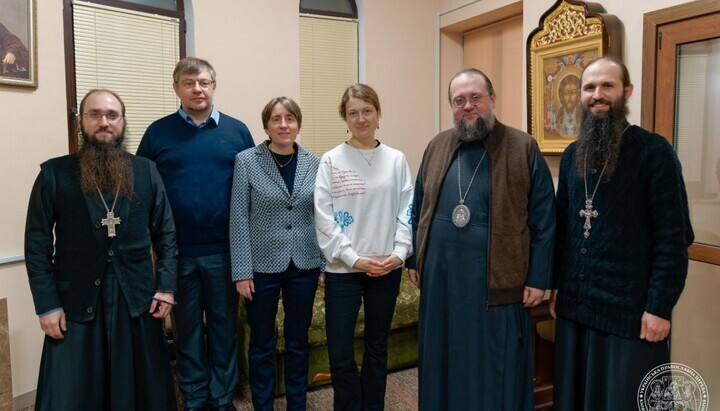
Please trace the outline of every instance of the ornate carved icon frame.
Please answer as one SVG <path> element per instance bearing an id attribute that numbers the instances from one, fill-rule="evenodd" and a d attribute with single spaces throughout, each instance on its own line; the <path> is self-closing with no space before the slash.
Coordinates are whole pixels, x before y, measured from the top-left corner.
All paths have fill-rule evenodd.
<path id="1" fill-rule="evenodd" d="M 527 42 L 527 66 L 528 130 L 537 141 L 542 153 L 559 155 L 578 137 L 581 123 L 580 80 L 582 70 L 595 58 L 608 54 L 622 57 L 622 25 L 616 16 L 604 13 L 604 9 L 600 4 L 570 0 L 557 0 L 555 4 L 541 16 L 538 27 L 530 33 Z"/>

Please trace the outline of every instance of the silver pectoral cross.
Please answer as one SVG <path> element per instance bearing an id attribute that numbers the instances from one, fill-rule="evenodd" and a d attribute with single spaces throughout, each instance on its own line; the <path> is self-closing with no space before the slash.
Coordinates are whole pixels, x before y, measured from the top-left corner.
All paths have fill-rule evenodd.
<path id="1" fill-rule="evenodd" d="M 584 230 L 584 238 L 588 238 L 590 234 L 589 232 L 592 227 L 591 224 L 591 218 L 597 218 L 599 213 L 595 210 L 593 210 L 592 199 L 586 199 L 585 204 L 585 209 L 579 211 L 579 216 L 586 219 L 583 226 Z"/>
<path id="2" fill-rule="evenodd" d="M 108 211 L 105 219 L 101 219 L 101 223 L 103 226 L 107 226 L 108 233 L 108 237 L 116 237 L 116 231 L 115 226 L 120 224 L 122 220 L 118 217 L 115 217 L 113 211 Z"/>

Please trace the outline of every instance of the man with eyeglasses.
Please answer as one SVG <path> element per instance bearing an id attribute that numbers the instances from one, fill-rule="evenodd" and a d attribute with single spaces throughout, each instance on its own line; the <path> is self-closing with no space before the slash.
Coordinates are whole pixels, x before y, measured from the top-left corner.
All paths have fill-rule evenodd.
<path id="1" fill-rule="evenodd" d="M 174 335 L 177 349 L 179 386 L 184 396 L 185 410 L 235 410 L 232 401 L 234 392 L 238 383 L 236 319 L 238 306 L 238 296 L 230 274 L 229 237 L 229 208 L 235 157 L 237 153 L 254 145 L 250 132 L 244 123 L 220 112 L 212 103 L 217 83 L 215 70 L 207 61 L 193 57 L 188 57 L 177 63 L 173 75 L 173 87 L 182 104 L 178 111 L 154 122 L 147 129 L 136 154 L 155 161 L 166 185 L 176 223 L 179 252 L 177 306 L 173 314 Z"/>
<path id="2" fill-rule="evenodd" d="M 125 105 L 117 94 L 109 90 L 88 91 L 80 105 L 80 127 L 83 145 L 78 152 L 44 162 L 33 187 L 28 209 L 25 236 L 25 257 L 30 286 L 41 328 L 45 334 L 35 405 L 35 410 L 176 410 L 176 404 L 168 353 L 165 346 L 161 321 L 174 307 L 177 273 L 175 229 L 172 214 L 163 183 L 154 163 L 126 152 L 123 147 L 125 136 Z M 155 272 L 150 249 L 155 253 Z"/>
<path id="3" fill-rule="evenodd" d="M 417 177 L 412 217 L 415 255 L 407 263 L 411 281 L 421 288 L 419 323 L 419 404 L 421 410 L 533 410 L 532 331 L 528 309 L 539 304 L 551 283 L 551 259 L 555 229 L 554 190 L 550 172 L 534 140 L 528 134 L 504 125 L 494 115 L 496 96 L 490 79 L 478 69 L 465 69 L 450 81 L 448 96 L 456 127 L 438 134 L 428 145 Z"/>

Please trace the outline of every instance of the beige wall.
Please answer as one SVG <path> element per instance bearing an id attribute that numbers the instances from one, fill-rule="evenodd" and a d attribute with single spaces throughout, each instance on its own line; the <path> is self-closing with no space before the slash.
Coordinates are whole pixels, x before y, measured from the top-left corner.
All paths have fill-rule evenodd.
<path id="1" fill-rule="evenodd" d="M 434 136 L 435 113 L 432 103 L 434 97 L 435 45 L 436 8 L 433 1 L 401 0 L 367 0 L 362 2 L 366 16 L 361 27 L 366 40 L 366 60 L 360 63 L 364 66 L 366 76 L 363 80 L 375 88 L 379 95 L 382 107 L 381 127 L 377 135 L 380 140 L 405 153 L 414 175 L 421 159 L 423 149 L 427 141 Z"/>
<path id="2" fill-rule="evenodd" d="M 260 120 L 260 110 L 271 97 L 284 94 L 300 101 L 299 70 L 299 38 L 298 5 L 297 1 L 277 0 L 261 2 L 218 0 L 213 8 L 201 8 L 195 1 L 193 28 L 195 54 L 209 60 L 216 68 L 219 80 L 216 102 L 220 110 L 246 121 L 257 143 L 266 138 Z M 377 138 L 390 145 L 406 152 L 415 169 L 422 153 L 417 144 L 418 137 L 424 142 L 432 137 L 435 118 L 432 104 L 422 104 L 432 100 L 434 91 L 435 31 L 436 7 L 433 1 L 400 0 L 396 1 L 369 0 L 358 1 L 363 17 L 359 29 L 365 45 L 361 66 L 361 80 L 373 86 L 379 94 L 382 107 L 381 127 Z M 232 24 L 221 24 L 217 17 L 217 10 L 233 16 Z"/>
<path id="3" fill-rule="evenodd" d="M 517 16 L 473 30 L 463 35 L 463 67 L 483 67 L 482 71 L 491 79 L 496 94 L 495 107 L 495 114 L 499 121 L 506 125 L 517 128 L 522 128 L 525 121 L 522 117 L 522 83 L 517 80 L 523 76 L 522 58 L 524 47 L 524 42 L 522 36 L 522 16 Z M 447 101 L 445 92 L 442 100 Z"/>
<path id="4" fill-rule="evenodd" d="M 239 119 L 247 124 L 256 142 L 263 141 L 266 137 L 262 125 L 260 114 L 263 107 L 274 96 L 285 95 L 300 101 L 299 68 L 299 32 L 298 5 L 297 1 L 281 0 L 253 1 L 215 0 L 211 7 L 204 7 L 203 1 L 195 0 L 193 6 L 194 11 L 193 32 L 187 35 L 193 37 L 195 55 L 207 59 L 217 71 L 218 81 L 215 103 L 221 111 Z M 219 11 L 230 18 L 218 16 Z"/>
<path id="5" fill-rule="evenodd" d="M 62 1 L 40 1 L 37 6 L 39 79 L 39 87 L 35 89 L 0 87 L 0 100 L 2 104 L 0 112 L 0 135 L 3 139 L 3 148 L 0 152 L 0 184 L 3 199 L 0 208 L 0 258 L 23 254 L 23 238 L 25 215 L 30 189 L 39 169 L 39 163 L 47 159 L 67 152 L 67 127 L 65 117 L 65 81 L 62 13 Z M 39 357 L 43 335 L 41 331 L 32 305 L 23 262 L 0 265 L 0 296 L 8 297 L 8 304 L 13 390 L 15 396 L 36 386 Z"/>
<path id="6" fill-rule="evenodd" d="M 449 77 L 462 66 L 462 42 L 458 33 L 522 10 L 524 39 L 536 26 L 540 16 L 555 0 L 536 0 L 521 2 L 509 0 L 484 0 L 472 3 L 449 0 L 358 0 L 364 18 L 360 26 L 362 43 L 361 79 L 377 89 L 383 108 L 379 138 L 406 153 L 414 173 L 418 167 L 422 151 L 437 129 L 449 127 L 451 123 L 444 94 Z M 258 142 L 265 138 L 260 121 L 260 110 L 271 97 L 283 94 L 299 99 L 298 2 L 287 0 L 249 1 L 215 0 L 210 8 L 200 0 L 189 3 L 193 20 L 188 35 L 195 54 L 211 61 L 218 71 L 217 105 L 221 110 L 246 122 Z M 0 110 L 0 133 L 7 148 L 0 153 L 0 177 L 3 199 L 0 215 L 0 258 L 22 254 L 24 218 L 28 195 L 40 162 L 67 152 L 62 11 L 62 1 L 38 1 L 39 87 L 35 90 L 1 87 L 0 94 L 5 110 Z M 8 297 L 14 396 L 35 388 L 42 338 L 32 307 L 23 263 L 0 265 L 0 295 Z M 642 27 L 642 12 L 683 3 L 679 0 L 656 0 L 652 2 L 629 2 L 625 0 L 604 0 L 605 9 L 621 18 L 625 27 L 625 60 L 636 85 L 635 94 L 630 101 L 631 121 L 639 123 Z M 548 159 L 556 175 L 558 156 Z M 523 92 L 522 108 L 525 119 L 526 104 Z"/>

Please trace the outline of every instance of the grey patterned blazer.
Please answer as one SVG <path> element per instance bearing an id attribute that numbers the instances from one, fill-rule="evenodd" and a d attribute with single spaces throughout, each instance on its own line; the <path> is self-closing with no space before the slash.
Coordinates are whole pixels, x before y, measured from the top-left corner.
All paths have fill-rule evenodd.
<path id="1" fill-rule="evenodd" d="M 316 239 L 313 202 L 314 184 L 319 162 L 317 157 L 296 145 L 297 165 L 292 196 L 290 194 L 265 142 L 236 155 L 231 202 L 230 231 L 230 245 L 233 281 L 253 278 L 255 273 L 279 273 L 286 270 L 291 260 L 300 269 L 320 268 L 324 261 Z"/>

